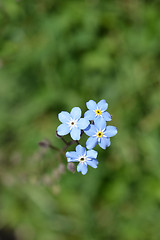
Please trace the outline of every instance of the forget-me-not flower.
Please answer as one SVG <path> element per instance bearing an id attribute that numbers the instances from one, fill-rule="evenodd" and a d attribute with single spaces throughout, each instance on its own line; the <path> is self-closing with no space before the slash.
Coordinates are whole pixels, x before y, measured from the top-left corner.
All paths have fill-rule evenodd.
<path id="1" fill-rule="evenodd" d="M 60 113 L 58 115 L 59 120 L 63 123 L 62 124 L 58 126 L 57 130 L 57 134 L 61 136 L 68 135 L 66 134 L 70 133 L 72 139 L 75 140 L 80 140 L 81 128 L 82 130 L 86 128 L 87 128 L 89 124 L 89 120 L 88 120 L 85 118 L 81 118 L 81 109 L 78 107 L 74 107 L 71 111 L 70 113 L 63 111 Z"/>
<path id="2" fill-rule="evenodd" d="M 98 104 L 94 101 L 93 100 L 89 100 L 86 104 L 86 105 L 89 110 L 85 112 L 84 117 L 89 120 L 90 120 L 104 119 L 104 121 L 111 121 L 112 119 L 110 114 L 106 111 L 108 107 L 108 105 L 105 100 L 102 100 L 98 102 Z"/>
<path id="3" fill-rule="evenodd" d="M 105 149 L 110 146 L 110 137 L 112 137 L 116 135 L 117 133 L 117 128 L 113 126 L 106 126 L 106 121 L 105 123 L 103 119 L 98 119 L 100 120 L 95 120 L 95 125 L 90 124 L 84 131 L 89 137 L 86 143 L 86 147 L 89 149 L 91 149 L 95 147 L 97 143 L 98 143 L 101 148 Z"/>
<path id="4" fill-rule="evenodd" d="M 76 151 L 74 151 L 66 152 L 67 161 L 70 162 L 79 162 L 79 164 L 77 166 L 77 171 L 82 173 L 84 175 L 86 174 L 88 170 L 87 165 L 88 165 L 94 168 L 97 168 L 98 162 L 97 158 L 96 160 L 98 154 L 97 151 L 93 150 L 90 150 L 86 151 L 86 149 L 80 145 L 77 145 L 76 147 Z"/>

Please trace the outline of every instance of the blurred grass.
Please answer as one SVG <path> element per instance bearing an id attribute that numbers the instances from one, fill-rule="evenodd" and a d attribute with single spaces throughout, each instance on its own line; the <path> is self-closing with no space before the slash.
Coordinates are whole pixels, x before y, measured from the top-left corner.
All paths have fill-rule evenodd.
<path id="1" fill-rule="evenodd" d="M 10 228 L 14 230 L 16 239 L 25 240 L 39 239 L 52 240 L 74 239 L 111 240 L 160 240 L 159 228 L 160 216 L 160 164 L 159 158 L 160 126 L 160 47 L 159 43 L 160 35 L 159 1 L 117 0 L 111 1 L 99 0 L 77 1 L 61 1 L 53 0 L 25 1 L 1 0 L 0 5 L 0 116 L 0 187 L 1 191 L 0 200 L 0 228 Z M 62 110 L 70 111 L 72 107 L 77 106 L 81 107 L 84 113 L 86 109 L 85 102 L 91 99 L 98 100 L 105 99 L 109 104 L 109 111 L 113 116 L 112 124 L 118 127 L 118 135 L 112 139 L 112 146 L 105 151 L 98 148 L 100 165 L 96 170 L 90 168 L 86 176 L 71 173 L 67 171 L 64 175 L 56 176 L 59 165 L 56 153 L 39 149 L 37 143 L 45 138 L 50 139 L 54 145 L 60 147 L 64 145 L 54 136 L 58 123 L 57 114 Z"/>

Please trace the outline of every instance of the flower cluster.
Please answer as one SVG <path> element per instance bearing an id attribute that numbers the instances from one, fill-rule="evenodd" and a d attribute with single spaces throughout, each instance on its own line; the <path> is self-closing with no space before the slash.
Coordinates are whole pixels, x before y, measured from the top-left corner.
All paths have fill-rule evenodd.
<path id="1" fill-rule="evenodd" d="M 107 112 L 108 105 L 105 100 L 102 100 L 97 103 L 93 100 L 89 100 L 86 104 L 88 109 L 85 113 L 83 118 L 81 118 L 82 113 L 80 107 L 74 107 L 70 113 L 63 111 L 59 113 L 58 117 L 62 124 L 57 127 L 57 133 L 60 137 L 66 135 L 70 133 L 71 138 L 77 142 L 78 144 L 75 151 L 66 152 L 67 162 L 78 162 L 77 171 L 82 173 L 84 175 L 87 173 L 88 169 L 87 167 L 88 165 L 94 168 L 97 168 L 98 162 L 97 158 L 98 152 L 92 149 L 98 144 L 103 150 L 110 146 L 111 143 L 109 139 L 117 134 L 117 129 L 113 126 L 107 125 L 107 122 L 112 120 L 112 116 Z M 83 147 L 78 142 L 83 134 L 84 132 L 89 137 L 86 143 L 86 147 L 88 151 Z"/>

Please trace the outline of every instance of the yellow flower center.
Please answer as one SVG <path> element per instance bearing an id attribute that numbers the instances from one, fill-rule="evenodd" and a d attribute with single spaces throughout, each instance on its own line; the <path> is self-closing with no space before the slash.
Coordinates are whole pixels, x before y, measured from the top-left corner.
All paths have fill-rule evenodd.
<path id="1" fill-rule="evenodd" d="M 98 109 L 95 111 L 97 115 L 101 115 L 102 111 L 101 113 L 101 110 Z"/>
<path id="2" fill-rule="evenodd" d="M 99 131 L 97 134 L 97 136 L 98 138 L 102 138 L 103 136 L 103 132 Z"/>

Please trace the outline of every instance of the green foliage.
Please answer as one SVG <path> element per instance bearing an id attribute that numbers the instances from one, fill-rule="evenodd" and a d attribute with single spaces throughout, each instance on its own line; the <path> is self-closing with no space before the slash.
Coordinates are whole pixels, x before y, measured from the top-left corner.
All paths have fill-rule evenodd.
<path id="1" fill-rule="evenodd" d="M 60 240 L 69 239 L 86 240 L 90 239 L 95 240 L 160 240 L 159 228 L 160 216 L 159 206 L 160 202 L 160 163 L 159 159 L 160 125 L 160 73 L 159 69 L 160 49 L 159 44 L 160 34 L 159 1 L 93 0 L 82 1 L 78 0 L 63 1 L 57 0 L 34 1 L 30 0 L 2 0 L 0 8 L 0 26 L 1 30 L 0 47 L 0 150 L 0 177 L 1 181 L 0 212 L 0 228 L 8 227 L 13 229 L 17 239 L 26 240 Z M 98 101 L 104 98 L 109 104 L 109 111 L 113 116 L 112 124 L 118 127 L 118 135 L 112 139 L 112 145 L 105 151 L 99 149 L 99 158 L 100 164 L 96 170 L 90 168 L 86 176 L 77 173 L 73 174 L 68 171 L 63 175 L 59 168 L 59 154 L 47 150 L 39 150 L 37 143 L 47 137 L 56 147 L 64 147 L 60 139 L 56 138 L 55 133 L 58 123 L 57 114 L 62 110 L 70 111 L 72 107 L 79 106 L 85 111 L 85 102 L 91 99 Z M 61 159 L 65 164 L 65 157 Z"/>

